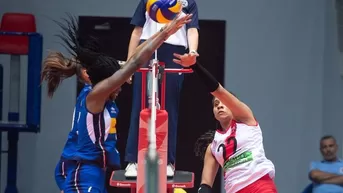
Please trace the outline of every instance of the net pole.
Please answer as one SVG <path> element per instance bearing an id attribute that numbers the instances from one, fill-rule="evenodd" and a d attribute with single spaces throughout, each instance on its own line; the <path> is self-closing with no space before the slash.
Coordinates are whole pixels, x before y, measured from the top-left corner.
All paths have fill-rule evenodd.
<path id="1" fill-rule="evenodd" d="M 152 62 L 152 68 L 151 75 L 148 79 L 152 79 L 151 93 L 149 93 L 151 97 L 150 105 L 151 109 L 151 116 L 149 124 L 149 133 L 148 131 L 149 143 L 148 150 L 146 160 L 146 167 L 145 171 L 146 171 L 145 177 L 146 183 L 146 188 L 145 193 L 158 193 L 159 188 L 158 185 L 159 178 L 158 173 L 158 161 L 159 157 L 157 153 L 156 144 L 156 121 L 157 99 L 157 84 L 158 74 L 157 70 L 159 65 L 157 57 L 157 50 L 155 50 L 155 56 Z M 156 28 L 158 31 L 158 26 L 156 23 Z"/>

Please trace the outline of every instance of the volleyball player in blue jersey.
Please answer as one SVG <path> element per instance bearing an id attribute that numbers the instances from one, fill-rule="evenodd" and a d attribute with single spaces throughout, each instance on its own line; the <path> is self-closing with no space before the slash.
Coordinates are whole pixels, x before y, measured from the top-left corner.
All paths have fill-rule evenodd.
<path id="1" fill-rule="evenodd" d="M 111 167 L 118 167 L 120 163 L 119 153 L 116 149 L 116 129 L 114 127 L 116 120 L 110 118 L 112 114 L 117 113 L 117 109 L 110 108 L 112 102 L 111 98 L 116 96 L 119 93 L 121 85 L 125 83 L 135 71 L 148 61 L 153 53 L 163 42 L 166 39 L 187 23 L 190 22 L 191 14 L 186 16 L 177 18 L 165 26 L 161 30 L 137 48 L 135 52 L 122 68 L 119 67 L 118 61 L 102 53 L 95 51 L 93 47 L 97 47 L 93 38 L 88 38 L 80 39 L 78 28 L 77 21 L 71 17 L 71 21 L 65 20 L 68 24 L 61 26 L 65 34 L 60 36 L 67 46 L 77 61 L 79 61 L 86 70 L 93 88 L 86 96 L 81 99 L 76 125 L 78 133 L 78 139 L 77 148 L 73 158 L 77 162 L 77 166 L 68 174 L 63 192 L 66 193 L 82 192 L 101 193 L 105 191 L 105 169 Z M 77 65 L 71 65 L 66 73 L 75 74 Z"/>
<path id="2" fill-rule="evenodd" d="M 91 90 L 91 83 L 88 76 L 85 68 L 84 68 L 74 60 L 66 58 L 62 53 L 58 52 L 51 52 L 44 61 L 44 64 L 41 77 L 42 81 L 44 80 L 47 82 L 48 96 L 51 98 L 59 85 L 62 79 L 70 77 L 73 74 L 69 73 L 66 73 L 71 66 L 76 66 L 76 72 L 78 80 L 84 84 L 83 88 L 80 92 L 77 98 L 76 103 L 74 108 L 72 124 L 71 130 L 68 135 L 68 138 L 63 149 L 61 157 L 56 166 L 55 171 L 55 179 L 56 183 L 61 191 L 63 191 L 64 185 L 65 180 L 68 173 L 69 172 L 76 167 L 76 161 L 73 161 L 72 158 L 76 150 L 77 142 L 77 129 L 76 125 L 77 117 L 75 117 L 78 111 L 80 104 L 81 99 Z"/>
<path id="3" fill-rule="evenodd" d="M 60 159 L 55 169 L 55 180 L 62 193 L 63 191 L 64 185 L 67 174 L 71 171 L 76 168 L 77 162 L 72 159 L 76 151 L 78 139 L 78 133 L 76 125 L 77 125 L 78 116 L 80 113 L 80 108 L 82 99 L 88 94 L 92 88 L 86 69 L 82 67 L 79 63 L 75 63 L 75 61 L 67 59 L 62 53 L 58 52 L 51 52 L 44 61 L 44 65 L 42 73 L 42 80 L 47 81 L 48 92 L 48 96 L 52 97 L 60 82 L 61 82 L 60 78 L 66 78 L 72 75 L 72 73 L 67 73 L 71 66 L 75 66 L 76 70 L 76 74 L 79 81 L 85 84 L 83 88 L 80 92 L 77 98 L 76 103 L 73 114 L 72 130 L 69 133 L 67 141 L 65 145 Z M 107 111 L 111 113 L 107 120 L 111 122 L 111 128 L 114 129 L 116 128 L 116 120 L 119 111 L 114 101 L 116 96 L 112 96 L 113 102 L 108 103 L 106 107 Z M 115 148 L 112 141 L 116 138 L 116 131 L 115 129 L 105 142 L 105 147 L 111 148 Z"/>
<path id="4" fill-rule="evenodd" d="M 44 65 L 42 73 L 42 80 L 47 81 L 48 92 L 48 96 L 52 97 L 60 82 L 61 82 L 61 78 L 67 78 L 73 74 L 67 73 L 69 68 L 75 68 L 70 66 L 75 65 L 76 69 L 76 74 L 79 81 L 84 84 L 83 88 L 80 92 L 77 98 L 73 113 L 72 128 L 68 135 L 68 138 L 63 149 L 61 157 L 55 168 L 55 179 L 57 184 L 61 191 L 63 191 L 64 183 L 68 173 L 77 166 L 76 161 L 72 160 L 76 150 L 78 138 L 76 137 L 78 136 L 76 124 L 77 122 L 82 98 L 84 98 L 91 89 L 91 83 L 85 68 L 84 68 L 78 63 L 65 57 L 62 53 L 58 52 L 51 52 L 44 61 Z M 112 128 L 115 128 L 116 120 L 119 111 L 114 101 L 116 96 L 113 97 L 113 102 L 107 106 L 108 111 L 112 111 L 109 121 L 113 124 Z M 110 136 L 109 143 L 105 142 L 105 146 L 109 145 L 111 147 L 112 145 Z"/>

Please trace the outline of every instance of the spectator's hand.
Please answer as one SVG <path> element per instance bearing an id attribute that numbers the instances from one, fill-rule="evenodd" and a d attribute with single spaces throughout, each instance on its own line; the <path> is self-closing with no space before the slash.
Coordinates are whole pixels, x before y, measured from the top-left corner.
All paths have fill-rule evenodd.
<path id="1" fill-rule="evenodd" d="M 118 59 L 118 62 L 121 67 L 122 69 L 123 67 L 126 63 L 126 61 L 119 61 Z M 126 83 L 131 84 L 132 84 L 132 79 L 133 75 L 131 76 L 130 77 L 126 82 Z"/>
<path id="2" fill-rule="evenodd" d="M 185 67 L 189 67 L 195 64 L 196 62 L 196 58 L 200 55 L 197 53 L 191 53 L 182 55 L 174 53 L 175 60 L 174 58 L 173 61 L 174 62 L 181 65 L 181 66 Z"/>

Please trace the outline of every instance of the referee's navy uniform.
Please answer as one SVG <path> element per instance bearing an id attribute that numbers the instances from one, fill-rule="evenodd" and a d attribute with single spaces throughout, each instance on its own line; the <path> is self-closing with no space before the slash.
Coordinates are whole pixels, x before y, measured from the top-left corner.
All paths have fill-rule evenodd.
<path id="1" fill-rule="evenodd" d="M 198 18 L 198 12 L 195 0 L 182 0 L 183 4 L 182 15 L 189 14 L 189 13 L 193 14 L 191 22 L 179 30 L 165 41 L 157 51 L 157 58 L 160 62 L 164 62 L 167 68 L 182 68 L 181 66 L 173 62 L 173 53 L 184 54 L 188 50 L 187 29 L 191 28 L 195 28 L 199 29 Z M 165 106 L 169 117 L 168 126 L 169 130 L 168 135 L 168 163 L 174 164 L 176 152 L 177 130 L 178 116 L 180 92 L 184 78 L 184 74 L 172 73 L 166 75 L 166 101 Z M 134 74 L 133 87 L 133 100 L 130 125 L 126 149 L 125 161 L 132 163 L 137 163 L 139 116 L 141 108 L 141 94 L 142 90 L 141 86 L 142 82 L 142 74 L 137 72 Z M 145 41 L 162 28 L 165 24 L 160 24 L 153 21 L 148 15 L 146 11 L 146 6 L 147 0 L 140 0 L 133 17 L 131 21 L 132 25 L 138 26 L 143 28 L 141 37 L 140 38 L 140 43 Z M 155 58 L 153 54 L 152 59 Z"/>

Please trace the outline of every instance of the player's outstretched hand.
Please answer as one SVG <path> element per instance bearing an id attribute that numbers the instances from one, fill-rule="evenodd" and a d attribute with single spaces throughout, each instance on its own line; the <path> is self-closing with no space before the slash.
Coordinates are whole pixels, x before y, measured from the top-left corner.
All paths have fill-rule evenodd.
<path id="1" fill-rule="evenodd" d="M 179 30 L 185 24 L 189 23 L 191 20 L 192 14 L 186 14 L 185 16 L 181 16 L 180 13 L 176 18 L 169 23 L 165 25 L 163 29 L 168 35 L 169 36 L 173 34 Z"/>

